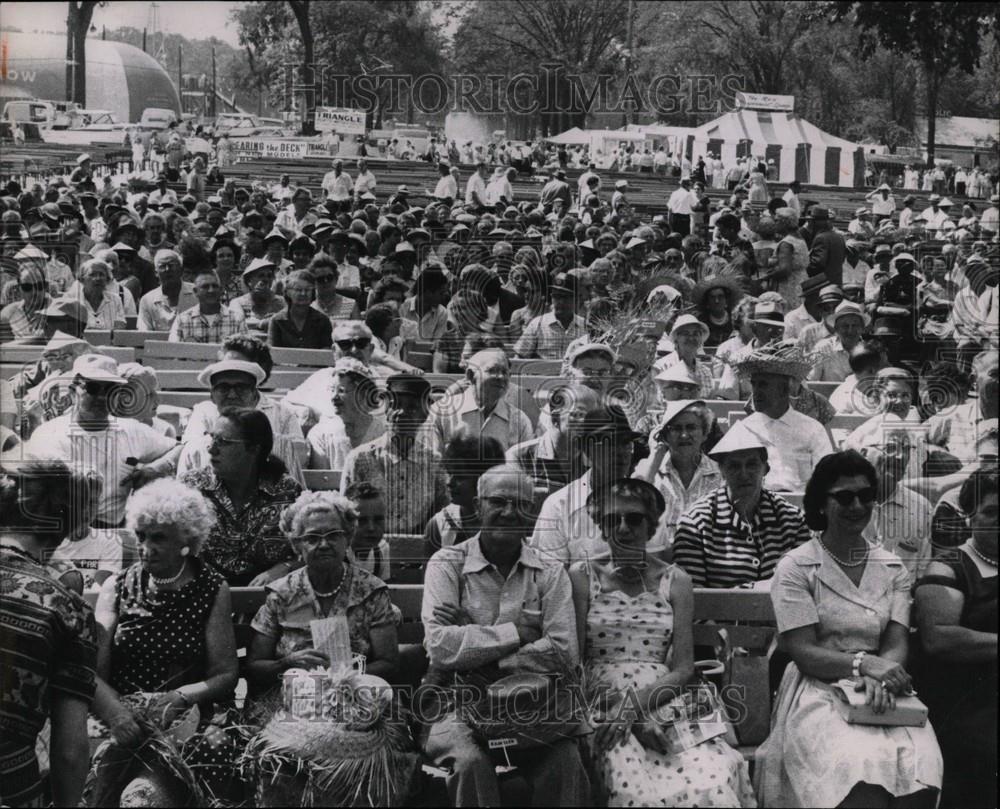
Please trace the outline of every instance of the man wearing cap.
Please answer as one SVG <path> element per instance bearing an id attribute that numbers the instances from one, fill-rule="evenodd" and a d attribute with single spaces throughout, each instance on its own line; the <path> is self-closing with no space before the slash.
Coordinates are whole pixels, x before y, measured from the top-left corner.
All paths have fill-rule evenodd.
<path id="1" fill-rule="evenodd" d="M 811 535 L 800 510 L 771 491 L 769 466 L 777 449 L 760 439 L 743 421 L 733 426 L 707 455 L 718 464 L 724 483 L 694 504 L 679 518 L 673 544 L 673 561 L 690 575 L 694 586 L 711 588 L 762 587 L 767 589 L 779 561 L 786 553 L 811 539 Z"/>
<path id="2" fill-rule="evenodd" d="M 821 289 L 826 285 L 825 276 L 817 276 L 804 280 L 801 285 L 801 295 L 802 303 L 797 307 L 786 314 L 784 318 L 785 324 L 783 339 L 792 340 L 798 339 L 806 328 L 821 322 L 823 315 L 819 294 Z"/>
<path id="3" fill-rule="evenodd" d="M 821 315 L 821 319 L 818 323 L 805 327 L 798 337 L 798 343 L 806 353 L 812 352 L 819 341 L 828 337 L 834 336 L 832 321 L 833 314 L 844 299 L 844 295 L 840 287 L 828 284 L 820 289 L 819 300 Z"/>
<path id="4" fill-rule="evenodd" d="M 508 206 L 514 203 L 514 194 L 511 182 L 512 176 L 516 176 L 516 169 L 497 166 L 493 176 L 487 185 L 484 200 L 487 207 L 495 207 L 499 205 Z"/>
<path id="5" fill-rule="evenodd" d="M 803 381 L 812 367 L 808 357 L 795 342 L 766 345 L 735 364 L 738 373 L 749 378 L 751 383 L 754 412 L 741 422 L 768 450 L 770 469 L 765 480 L 769 490 L 802 492 L 820 458 L 834 451 L 830 435 L 820 422 L 795 410 L 791 402 L 793 381 Z"/>
<path id="6" fill-rule="evenodd" d="M 556 274 L 549 287 L 551 295 L 551 311 L 543 315 L 533 318 L 527 325 L 514 346 L 514 350 L 518 357 L 527 358 L 561 359 L 570 343 L 577 338 L 586 334 L 586 324 L 584 318 L 577 314 L 578 298 L 578 291 L 575 277 L 563 272 Z"/>
<path id="7" fill-rule="evenodd" d="M 154 478 L 174 474 L 173 453 L 177 442 L 160 434 L 154 429 L 131 418 L 121 418 L 108 414 L 114 391 L 127 383 L 119 374 L 114 359 L 97 354 L 86 354 L 75 359 L 71 372 L 73 405 L 70 412 L 41 424 L 24 447 L 28 458 L 68 460 L 84 469 L 94 469 L 104 484 L 90 525 L 100 529 L 117 529 L 124 525 L 126 499 L 133 489 Z"/>
<path id="8" fill-rule="evenodd" d="M 258 258 L 251 261 L 242 272 L 243 285 L 250 291 L 230 301 L 225 311 L 233 312 L 242 317 L 247 331 L 252 334 L 266 341 L 271 317 L 275 314 L 286 309 L 285 300 L 274 291 L 276 273 L 277 267 L 270 258 Z"/>
<path id="9" fill-rule="evenodd" d="M 928 199 L 929 205 L 920 214 L 918 218 L 925 223 L 925 227 L 932 237 L 936 235 L 937 231 L 941 230 L 949 219 L 948 213 L 942 209 L 942 199 L 938 194 L 934 193 Z"/>
<path id="10" fill-rule="evenodd" d="M 865 200 L 872 203 L 872 214 L 874 215 L 876 224 L 880 223 L 883 219 L 890 218 L 895 214 L 896 206 L 896 202 L 891 188 L 888 184 L 884 183 L 877 188 L 866 195 Z"/>
<path id="11" fill-rule="evenodd" d="M 48 285 L 43 271 L 34 266 L 24 264 L 19 267 L 17 285 L 21 299 L 7 305 L 0 309 L 0 344 L 11 340 L 43 336 L 45 331 L 45 312 L 51 303 L 51 299 L 48 294 Z"/>
<path id="12" fill-rule="evenodd" d="M 174 342 L 221 343 L 229 336 L 247 332 L 247 327 L 242 310 L 233 306 L 229 308 L 223 307 L 221 301 L 221 285 L 214 271 L 206 270 L 198 273 L 194 280 L 193 291 L 197 299 L 197 305 L 179 313 L 175 318 L 171 327 L 168 340 Z"/>
<path id="13" fill-rule="evenodd" d="M 142 296 L 139 303 L 136 329 L 143 331 L 170 331 L 178 314 L 198 305 L 199 300 L 195 292 L 194 285 L 182 280 L 181 258 L 174 250 L 162 249 L 155 255 L 154 266 L 161 286 Z"/>
<path id="14" fill-rule="evenodd" d="M 168 180 L 165 174 L 159 173 L 156 179 L 157 187 L 148 195 L 148 203 L 150 207 L 160 208 L 167 203 L 177 206 L 179 202 L 176 192 L 168 186 Z"/>
<path id="15" fill-rule="evenodd" d="M 579 475 L 568 484 L 546 498 L 540 510 L 530 543 L 545 563 L 568 565 L 608 550 L 600 527 L 595 523 L 587 505 L 588 499 L 593 492 L 605 491 L 615 481 L 629 475 L 635 464 L 637 444 L 647 437 L 631 428 L 626 414 L 619 405 L 602 405 L 584 415 L 579 424 L 579 457 L 587 466 L 587 470 L 571 469 L 571 474 Z M 647 547 L 650 552 L 661 553 L 666 549 L 662 526 Z"/>
<path id="16" fill-rule="evenodd" d="M 876 301 L 876 307 L 885 306 L 896 306 L 903 307 L 913 312 L 918 305 L 920 280 L 914 273 L 916 269 L 916 260 L 912 254 L 907 252 L 902 252 L 891 261 L 896 272 L 880 289 Z"/>
<path id="17" fill-rule="evenodd" d="M 171 423 L 157 416 L 159 384 L 155 368 L 132 362 L 120 364 L 118 370 L 121 377 L 125 379 L 129 390 L 129 395 L 117 397 L 112 404 L 112 415 L 133 418 L 171 439 L 177 440 L 177 431 Z"/>
<path id="18" fill-rule="evenodd" d="M 750 326 L 753 337 L 748 343 L 733 354 L 723 367 L 721 377 L 716 384 L 718 398 L 745 400 L 750 394 L 751 390 L 748 379 L 740 377 L 736 370 L 737 364 L 763 347 L 782 340 L 785 327 L 785 320 L 781 303 L 771 300 L 761 300 L 754 304 L 750 320 Z"/>
<path id="19" fill-rule="evenodd" d="M 478 352 L 469 359 L 466 370 L 469 385 L 456 398 L 446 397 L 430 407 L 430 420 L 436 449 L 441 452 L 451 436 L 464 428 L 470 430 L 472 434 L 497 439 L 504 451 L 533 437 L 532 424 L 524 412 L 508 403 L 505 398 L 510 382 L 510 365 L 505 353 L 497 348 Z"/>
<path id="20" fill-rule="evenodd" d="M 848 232 L 857 236 L 863 240 L 867 240 L 874 237 L 875 231 L 870 221 L 871 215 L 867 208 L 862 207 L 855 210 L 854 218 L 848 225 Z"/>
<path id="21" fill-rule="evenodd" d="M 842 282 L 843 266 L 846 250 L 845 238 L 833 229 L 833 213 L 826 207 L 814 206 L 807 217 L 813 235 L 810 244 L 809 260 L 806 271 L 809 276 L 825 275 L 829 283 L 839 286 Z"/>
<path id="22" fill-rule="evenodd" d="M 874 304 L 878 297 L 881 289 L 890 278 L 890 268 L 893 257 L 891 245 L 883 243 L 876 246 L 873 256 L 873 268 L 868 272 L 865 282 L 865 298 L 866 302 Z"/>
<path id="23" fill-rule="evenodd" d="M 353 483 L 370 482 L 383 492 L 387 506 L 386 533 L 422 533 L 428 521 L 447 501 L 444 473 L 427 424 L 430 384 L 422 377 L 410 374 L 394 374 L 386 379 L 386 421 L 389 429 L 383 436 L 353 449 L 346 458 L 341 478 L 341 493 L 345 492 Z"/>
<path id="24" fill-rule="evenodd" d="M 77 189 L 83 190 L 89 187 L 90 191 L 94 189 L 92 159 L 90 155 L 86 153 L 82 153 L 76 159 L 77 167 L 72 171 L 69 181 L 72 186 Z"/>
<path id="25" fill-rule="evenodd" d="M 844 300 L 838 305 L 832 317 L 834 335 L 821 340 L 816 344 L 812 367 L 808 375 L 809 381 L 842 382 L 853 372 L 849 361 L 851 353 L 861 340 L 862 333 L 869 321 L 863 307 L 856 303 Z"/>

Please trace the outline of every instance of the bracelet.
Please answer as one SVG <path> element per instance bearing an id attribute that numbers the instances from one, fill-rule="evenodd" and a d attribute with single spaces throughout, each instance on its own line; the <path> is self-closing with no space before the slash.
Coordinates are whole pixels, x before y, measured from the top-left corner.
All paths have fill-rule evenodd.
<path id="1" fill-rule="evenodd" d="M 862 661 L 867 654 L 865 651 L 859 651 L 853 656 L 852 665 L 852 676 L 856 678 L 860 677 L 861 673 L 860 669 Z"/>

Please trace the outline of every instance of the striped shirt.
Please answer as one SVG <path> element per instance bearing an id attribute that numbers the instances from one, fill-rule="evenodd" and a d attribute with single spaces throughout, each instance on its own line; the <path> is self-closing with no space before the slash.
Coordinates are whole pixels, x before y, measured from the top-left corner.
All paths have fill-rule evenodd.
<path id="1" fill-rule="evenodd" d="M 691 576 L 693 585 L 697 587 L 728 588 L 748 586 L 771 577 L 778 562 L 787 552 L 809 540 L 811 535 L 800 510 L 780 497 L 766 490 L 762 491 L 757 508 L 749 525 L 736 511 L 729 497 L 727 488 L 723 485 L 696 502 L 679 520 L 674 540 L 673 560 Z"/>

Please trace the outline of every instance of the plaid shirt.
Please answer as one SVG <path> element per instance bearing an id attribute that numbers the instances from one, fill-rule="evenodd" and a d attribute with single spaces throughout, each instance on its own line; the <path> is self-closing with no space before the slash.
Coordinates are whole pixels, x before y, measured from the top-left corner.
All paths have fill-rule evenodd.
<path id="1" fill-rule="evenodd" d="M 576 314 L 568 328 L 564 328 L 551 311 L 530 321 L 513 347 L 515 352 L 519 357 L 536 357 L 546 359 L 559 359 L 563 357 L 567 347 L 575 339 L 586 334 L 586 326 L 584 318 Z"/>
<path id="2" fill-rule="evenodd" d="M 223 307 L 217 315 L 209 316 L 201 314 L 200 306 L 195 306 L 179 314 L 174 321 L 168 339 L 173 342 L 222 343 L 225 339 L 234 334 L 247 333 L 246 323 L 240 311 Z"/>

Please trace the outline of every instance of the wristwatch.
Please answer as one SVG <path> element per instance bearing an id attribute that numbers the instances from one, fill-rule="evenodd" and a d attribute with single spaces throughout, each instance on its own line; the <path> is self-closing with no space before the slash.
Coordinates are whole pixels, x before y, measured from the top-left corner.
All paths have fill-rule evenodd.
<path id="1" fill-rule="evenodd" d="M 868 653 L 864 651 L 859 651 L 853 656 L 852 667 L 852 676 L 856 678 L 861 676 L 860 666 L 863 659 Z"/>

